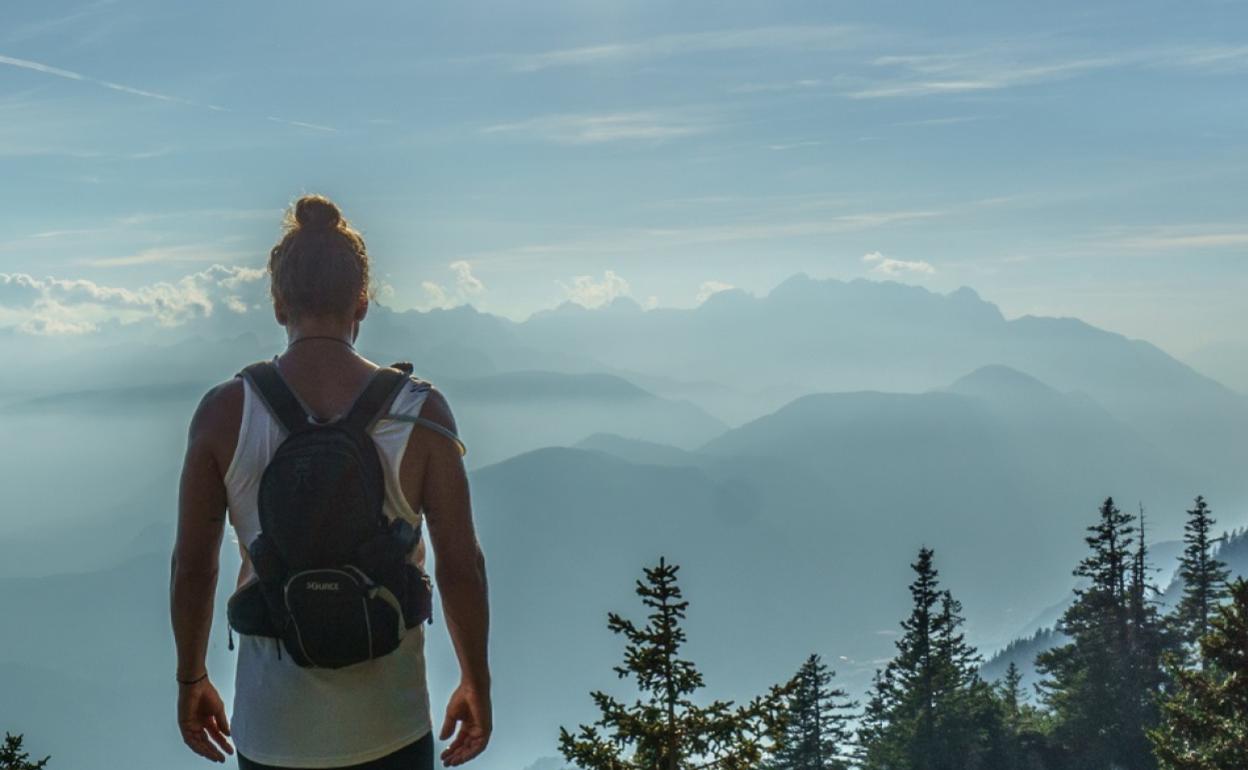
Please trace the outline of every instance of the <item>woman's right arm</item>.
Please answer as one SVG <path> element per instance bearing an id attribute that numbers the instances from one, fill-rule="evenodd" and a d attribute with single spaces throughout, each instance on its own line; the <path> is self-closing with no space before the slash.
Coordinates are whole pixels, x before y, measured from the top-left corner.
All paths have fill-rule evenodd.
<path id="1" fill-rule="evenodd" d="M 440 739 L 449 739 L 458 722 L 459 730 L 451 744 L 441 755 L 446 766 L 459 765 L 479 755 L 488 743 L 492 729 L 488 651 L 489 607 L 484 557 L 475 533 L 467 476 L 459 446 L 453 440 L 434 431 L 425 431 L 422 435 L 427 437 L 421 489 L 421 497 L 436 561 L 436 584 L 441 595 L 443 611 L 461 671 L 461 679 L 448 704 Z M 435 388 L 428 394 L 421 416 L 456 434 L 454 419 L 444 398 Z"/>

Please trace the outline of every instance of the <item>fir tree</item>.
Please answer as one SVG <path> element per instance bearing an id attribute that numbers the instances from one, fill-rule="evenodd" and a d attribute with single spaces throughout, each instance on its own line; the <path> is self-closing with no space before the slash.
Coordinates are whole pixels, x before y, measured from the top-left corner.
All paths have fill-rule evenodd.
<path id="1" fill-rule="evenodd" d="M 682 625 L 688 606 L 676 581 L 679 568 L 661 559 L 657 567 L 644 569 L 645 581 L 637 581 L 636 592 L 650 611 L 647 624 L 641 627 L 615 613 L 609 613 L 608 628 L 627 639 L 623 665 L 614 669 L 619 678 L 633 678 L 642 695 L 631 707 L 598 690 L 590 694 L 602 715 L 592 726 L 581 725 L 576 735 L 561 727 L 560 750 L 567 761 L 587 770 L 687 770 L 712 767 L 727 770 L 755 769 L 783 725 L 781 708 L 786 689 L 777 688 L 739 708 L 729 701 L 716 701 L 705 707 L 698 706 L 690 697 L 705 684 L 695 664 L 679 657 L 686 638 Z"/>
<path id="2" fill-rule="evenodd" d="M 1044 715 L 1042 711 L 1029 702 L 1023 686 L 1023 674 L 1015 663 L 1011 662 L 1007 668 L 1005 677 L 997 683 L 997 696 L 1000 703 L 1006 728 L 1013 735 L 1038 734 L 1043 728 Z"/>
<path id="3" fill-rule="evenodd" d="M 1023 676 L 1017 665 L 1012 661 L 1007 668 L 1005 677 L 997 683 L 996 694 L 1001 709 L 1004 732 L 1000 770 L 1038 770 L 1044 766 L 1040 758 L 1045 743 L 1044 728 L 1044 716 L 1040 710 L 1028 702 L 1022 686 Z"/>
<path id="4" fill-rule="evenodd" d="M 1166 625 L 1157 608 L 1155 597 L 1161 592 L 1150 582 L 1145 512 L 1141 504 L 1138 520 L 1135 556 L 1132 563 L 1128 604 L 1128 638 L 1124 710 L 1129 732 L 1124 747 L 1124 756 L 1132 767 L 1151 767 L 1154 763 L 1149 741 L 1135 739 L 1136 732 L 1145 736 L 1147 731 L 1157 724 L 1160 717 L 1157 702 L 1166 679 L 1163 667 L 1163 657 L 1172 650 L 1174 636 L 1166 631 Z"/>
<path id="5" fill-rule="evenodd" d="M 1001 728 L 999 713 L 991 688 L 978 677 L 979 658 L 959 630 L 963 622 L 960 605 L 947 591 L 941 591 L 931 549 L 923 548 L 912 568 L 917 575 L 910 588 L 914 608 L 902 625 L 903 633 L 897 644 L 897 654 L 876 677 L 860 731 L 861 761 L 865 768 L 924 770 L 968 770 L 979 767 L 996 767 L 995 753 Z"/>
<path id="6" fill-rule="evenodd" d="M 854 706 L 844 690 L 829 688 L 834 674 L 817 655 L 812 654 L 801 667 L 790 684 L 784 711 L 785 716 L 783 732 L 769 765 L 772 770 L 844 770 L 851 765 L 851 732 L 849 724 Z"/>
<path id="7" fill-rule="evenodd" d="M 0 747 L 0 770 L 41 770 L 47 766 L 50 756 L 38 761 L 31 761 L 28 753 L 23 750 L 23 736 L 6 733 L 3 747 Z"/>
<path id="8" fill-rule="evenodd" d="M 1160 685 L 1160 661 L 1164 643 L 1155 607 L 1147 598 L 1147 549 L 1141 537 L 1135 550 L 1135 517 L 1119 510 L 1110 497 L 1100 506 L 1098 522 L 1090 528 L 1086 541 L 1092 553 L 1081 561 L 1074 574 L 1088 580 L 1088 586 L 1076 590 L 1076 599 L 1062 617 L 1058 628 L 1070 638 L 1070 643 L 1039 654 L 1036 667 L 1047 677 L 1039 686 L 1045 702 L 1052 712 L 1054 740 L 1069 758 L 1069 767 L 1097 770 L 1116 766 L 1144 770 L 1155 766 L 1144 731 L 1153 723 L 1152 704 Z"/>
<path id="9" fill-rule="evenodd" d="M 1175 679 L 1175 690 L 1163 703 L 1163 720 L 1161 725 L 1148 733 L 1162 767 L 1172 770 L 1242 770 L 1248 767 L 1248 617 L 1248 583 L 1239 578 L 1230 588 L 1231 604 L 1219 606 L 1209 623 L 1210 633 L 1198 640 L 1202 665 L 1201 669 L 1171 669 Z"/>
<path id="10" fill-rule="evenodd" d="M 1219 603 L 1226 598 L 1226 585 L 1229 575 L 1226 565 L 1213 556 L 1213 545 L 1222 538 L 1210 538 L 1215 522 L 1212 512 L 1203 496 L 1197 496 L 1192 509 L 1188 510 L 1184 536 L 1185 550 L 1180 559 L 1179 576 L 1183 582 L 1183 594 L 1173 617 L 1177 632 L 1188 646 L 1194 647 L 1209 631 L 1209 622 Z"/>

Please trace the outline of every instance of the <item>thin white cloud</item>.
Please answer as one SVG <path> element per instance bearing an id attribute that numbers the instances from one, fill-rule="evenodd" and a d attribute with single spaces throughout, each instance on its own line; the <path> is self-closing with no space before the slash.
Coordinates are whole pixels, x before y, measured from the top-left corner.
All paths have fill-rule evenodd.
<path id="1" fill-rule="evenodd" d="M 559 67 L 601 65 L 702 53 L 759 49 L 800 50 L 844 48 L 861 44 L 863 33 L 861 28 L 843 25 L 794 25 L 694 32 L 661 35 L 645 39 L 568 48 L 510 57 L 512 69 L 522 72 L 532 72 Z"/>
<path id="2" fill-rule="evenodd" d="M 86 83 L 111 90 L 145 98 L 221 112 L 234 112 L 228 108 L 217 105 L 203 103 L 184 98 L 101 79 L 35 61 L 2 55 L 0 55 L 0 64 L 69 80 Z M 268 120 L 279 123 L 318 131 L 333 132 L 338 129 L 327 126 L 269 116 Z"/>
<path id="3" fill-rule="evenodd" d="M 1233 74 L 1242 72 L 1248 69 L 1248 45 L 1205 45 L 1203 46 L 1190 46 L 1171 49 L 1166 56 L 1160 57 L 1162 61 L 1181 68 L 1197 70 L 1213 74 Z"/>
<path id="4" fill-rule="evenodd" d="M 146 248 L 132 254 L 115 257 L 91 258 L 79 260 L 79 264 L 94 267 L 122 267 L 144 264 L 163 263 L 230 262 L 249 253 L 241 250 L 225 250 L 218 247 L 206 247 L 202 245 L 182 245 L 178 246 Z"/>
<path id="5" fill-rule="evenodd" d="M 1069 78 L 1088 72 L 1113 68 L 1137 62 L 1139 56 L 1130 54 L 1107 56 L 1072 56 L 1062 59 L 1033 54 L 1028 61 L 1028 53 L 991 50 L 949 54 L 916 54 L 878 57 L 872 63 L 876 68 L 891 72 L 879 77 L 868 77 L 869 84 L 846 91 L 846 96 L 857 99 L 881 99 L 990 91 Z"/>
<path id="6" fill-rule="evenodd" d="M 568 299 L 587 308 L 595 308 L 608 304 L 619 297 L 629 296 L 631 292 L 629 282 L 612 270 L 605 270 L 602 280 L 595 280 L 592 276 L 582 275 L 574 277 L 571 283 L 557 282 L 564 291 Z"/>
<path id="7" fill-rule="evenodd" d="M 783 151 L 823 145 L 824 142 L 816 140 L 800 141 L 787 143 L 767 144 L 767 149 L 774 151 Z"/>
<path id="8" fill-rule="evenodd" d="M 797 90 L 805 90 L 819 87 L 824 84 L 824 80 L 813 78 L 806 78 L 796 80 L 771 83 L 745 83 L 734 86 L 728 89 L 730 93 L 746 94 L 759 93 L 770 93 L 785 92 Z"/>
<path id="9" fill-rule="evenodd" d="M 1115 239 L 1111 242 L 1114 246 L 1133 251 L 1165 251 L 1215 249 L 1248 246 L 1248 231 L 1238 230 L 1195 231 L 1179 233 L 1164 231 Z"/>
<path id="10" fill-rule="evenodd" d="M 953 116 L 894 122 L 892 125 L 899 127 L 918 127 L 955 125 L 983 120 L 981 116 L 968 115 L 970 116 Z"/>
<path id="11" fill-rule="evenodd" d="M 267 116 L 268 121 L 324 132 L 337 132 L 338 129 L 330 126 L 286 119 L 274 116 Z"/>
<path id="12" fill-rule="evenodd" d="M 887 257 L 877 251 L 866 254 L 862 257 L 862 261 L 873 265 L 872 272 L 892 277 L 909 274 L 933 274 L 937 271 L 934 266 L 923 260 L 906 261 Z"/>
<path id="13" fill-rule="evenodd" d="M 654 111 L 639 111 L 596 114 L 559 114 L 538 117 L 516 122 L 496 124 L 485 127 L 481 132 L 487 134 L 516 134 L 543 141 L 560 144 L 583 145 L 625 141 L 639 141 L 658 142 L 705 133 L 713 128 L 707 121 L 685 115 Z"/>
<path id="14" fill-rule="evenodd" d="M 704 302 L 716 293 L 736 288 L 731 284 L 716 280 L 709 280 L 703 282 L 700 286 L 695 300 L 700 304 Z"/>
<path id="15" fill-rule="evenodd" d="M 11 26 L 3 36 L 4 41 L 8 43 L 24 41 L 53 33 L 64 35 L 64 28 L 71 27 L 96 15 L 101 8 L 115 4 L 116 0 L 98 0 L 79 8 L 68 14 L 37 21 Z M 97 30 L 103 24 L 98 20 L 93 20 L 92 26 Z"/>
<path id="16" fill-rule="evenodd" d="M 920 210 L 910 211 L 893 211 L 866 212 L 792 221 L 769 221 L 761 223 L 724 224 L 671 228 L 645 228 L 603 232 L 595 237 L 561 242 L 530 244 L 466 255 L 478 261 L 513 261 L 535 262 L 543 259 L 556 260 L 591 255 L 652 254 L 664 250 L 696 245 L 773 240 L 797 237 L 827 237 L 892 225 L 898 225 L 940 217 L 945 212 Z"/>
<path id="17" fill-rule="evenodd" d="M 875 69 L 889 73 L 882 76 L 868 74 L 865 83 L 846 92 L 849 97 L 861 99 L 877 99 L 980 92 L 1065 80 L 1094 72 L 1132 68 L 1143 69 L 1185 70 L 1210 75 L 1238 74 L 1248 70 L 1248 45 L 1205 44 L 1126 49 L 1109 54 L 1081 52 L 1051 53 L 1035 42 L 1023 40 L 1011 45 L 999 45 L 993 48 L 952 53 L 922 53 L 876 57 L 871 63 Z"/>

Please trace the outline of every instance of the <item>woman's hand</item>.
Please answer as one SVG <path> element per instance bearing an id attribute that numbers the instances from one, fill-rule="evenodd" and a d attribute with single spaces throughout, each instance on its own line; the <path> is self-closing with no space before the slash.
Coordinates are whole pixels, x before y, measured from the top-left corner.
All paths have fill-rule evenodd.
<path id="1" fill-rule="evenodd" d="M 492 711 L 488 689 L 474 687 L 462 682 L 452 695 L 448 703 L 446 715 L 439 739 L 446 742 L 455 732 L 455 724 L 459 724 L 458 732 L 451 743 L 441 754 L 443 765 L 449 767 L 460 765 L 476 757 L 486 748 L 492 732 Z"/>
<path id="2" fill-rule="evenodd" d="M 177 709 L 178 723 L 182 737 L 187 746 L 199 755 L 216 762 L 225 762 L 225 755 L 233 755 L 233 748 L 228 739 L 230 729 L 222 700 L 209 680 L 205 678 L 193 684 L 179 686 Z"/>

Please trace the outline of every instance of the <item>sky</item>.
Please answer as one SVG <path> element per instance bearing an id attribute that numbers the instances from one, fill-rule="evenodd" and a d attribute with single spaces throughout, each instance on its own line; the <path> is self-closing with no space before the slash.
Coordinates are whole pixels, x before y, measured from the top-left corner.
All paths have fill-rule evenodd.
<path id="1" fill-rule="evenodd" d="M 149 0 L 7 0 L 0 15 L 0 326 L 31 336 L 93 334 L 112 315 L 170 321 L 169 303 L 193 302 L 206 277 L 230 279 L 262 267 L 285 205 L 303 192 L 328 193 L 366 234 L 383 303 L 421 309 L 465 303 L 516 319 L 567 300 L 595 306 L 623 294 L 647 306 L 689 307 L 727 286 L 762 294 L 797 271 L 821 278 L 898 280 L 945 292 L 969 285 L 1008 315 L 1071 315 L 1188 357 L 1215 358 L 1246 350 L 1248 270 L 1248 6 L 1241 2 L 896 3 L 892 2 L 535 2 L 517 3 L 295 2 L 176 4 Z"/>

